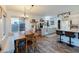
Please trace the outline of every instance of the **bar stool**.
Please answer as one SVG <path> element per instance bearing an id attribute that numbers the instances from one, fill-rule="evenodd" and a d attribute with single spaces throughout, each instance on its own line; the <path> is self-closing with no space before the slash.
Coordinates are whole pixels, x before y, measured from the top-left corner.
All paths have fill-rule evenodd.
<path id="1" fill-rule="evenodd" d="M 72 41 L 71 38 L 75 38 L 75 36 L 74 32 L 69 32 L 65 31 L 65 34 L 68 38 L 69 36 L 69 44 L 67 44 L 68 46 L 73 47 L 75 46 L 72 45 Z"/>
<path id="2" fill-rule="evenodd" d="M 63 31 L 57 30 L 56 29 L 56 34 L 59 35 L 60 35 L 60 40 L 57 42 L 62 43 L 63 43 L 61 37 L 63 34 L 64 36 Z"/>

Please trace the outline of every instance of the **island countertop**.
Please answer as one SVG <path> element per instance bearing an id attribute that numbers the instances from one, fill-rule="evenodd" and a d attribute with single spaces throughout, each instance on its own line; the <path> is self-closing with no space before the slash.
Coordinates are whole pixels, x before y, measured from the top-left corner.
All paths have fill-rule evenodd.
<path id="1" fill-rule="evenodd" d="M 75 29 L 67 30 L 60 29 L 56 29 L 56 30 L 63 31 L 68 31 L 72 32 L 79 33 L 79 29 Z"/>

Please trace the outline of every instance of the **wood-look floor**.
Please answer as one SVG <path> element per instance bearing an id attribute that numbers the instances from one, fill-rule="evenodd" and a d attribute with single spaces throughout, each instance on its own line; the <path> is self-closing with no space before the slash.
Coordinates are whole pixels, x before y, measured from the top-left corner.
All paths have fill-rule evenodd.
<path id="1" fill-rule="evenodd" d="M 75 47 L 74 48 L 70 47 L 65 44 L 59 43 L 56 41 L 58 40 L 57 37 L 59 37 L 55 34 L 51 34 L 53 35 L 47 35 L 47 36 L 40 39 L 39 39 L 37 43 L 38 43 L 38 48 L 39 52 L 37 53 L 41 52 L 39 53 L 78 53 L 79 52 L 79 48 Z"/>

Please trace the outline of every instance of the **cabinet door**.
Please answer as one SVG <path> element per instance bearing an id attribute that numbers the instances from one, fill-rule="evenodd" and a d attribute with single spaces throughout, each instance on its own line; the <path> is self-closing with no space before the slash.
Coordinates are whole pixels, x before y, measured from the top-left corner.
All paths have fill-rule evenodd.
<path id="1" fill-rule="evenodd" d="M 62 42 L 69 43 L 69 37 L 67 37 L 63 35 L 62 37 L 61 35 L 61 38 Z"/>
<path id="2" fill-rule="evenodd" d="M 79 39 L 77 38 L 73 38 L 72 41 L 72 45 L 77 46 L 79 47 Z"/>
<path id="3" fill-rule="evenodd" d="M 64 30 L 70 30 L 70 22 L 68 21 L 61 21 L 61 29 Z"/>

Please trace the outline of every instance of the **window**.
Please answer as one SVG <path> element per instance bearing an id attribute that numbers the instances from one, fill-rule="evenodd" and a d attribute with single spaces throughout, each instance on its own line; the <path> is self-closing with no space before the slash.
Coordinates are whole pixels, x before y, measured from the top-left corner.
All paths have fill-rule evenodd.
<path id="1" fill-rule="evenodd" d="M 25 22 L 24 18 L 15 18 L 17 17 L 11 19 L 12 28 L 12 32 L 16 32 L 25 31 Z"/>
<path id="2" fill-rule="evenodd" d="M 19 23 L 19 31 L 25 31 L 25 19 L 24 18 L 20 18 Z"/>
<path id="3" fill-rule="evenodd" d="M 12 32 L 18 32 L 19 28 L 19 18 L 11 18 L 11 22 L 12 28 Z"/>

